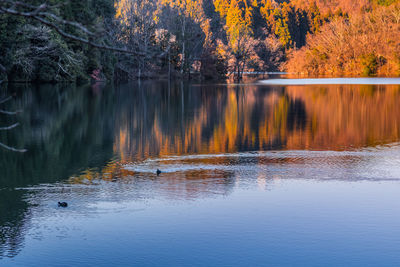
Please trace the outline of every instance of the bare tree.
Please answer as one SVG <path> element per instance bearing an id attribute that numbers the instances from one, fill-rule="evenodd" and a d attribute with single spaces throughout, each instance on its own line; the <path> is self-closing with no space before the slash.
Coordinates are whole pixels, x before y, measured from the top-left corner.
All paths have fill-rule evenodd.
<path id="1" fill-rule="evenodd" d="M 131 51 L 135 51 L 144 56 L 132 58 L 121 58 L 118 67 L 123 68 L 128 72 L 132 69 L 137 69 L 137 78 L 141 78 L 149 68 L 151 64 L 151 58 L 159 52 L 158 47 L 154 47 L 156 31 L 156 20 L 154 19 L 157 8 L 155 1 L 149 0 L 136 0 L 132 1 L 122 1 L 117 4 L 117 22 L 118 26 L 114 34 L 118 42 L 122 43 L 125 46 Z"/>
<path id="2" fill-rule="evenodd" d="M 234 75 L 234 80 L 239 83 L 242 79 L 244 71 L 251 56 L 255 52 L 251 50 L 255 44 L 255 40 L 248 35 L 245 31 L 238 30 L 238 34 L 237 34 L 236 38 L 231 38 L 228 49 L 230 52 L 231 56 L 229 61 L 230 73 Z"/>
<path id="3" fill-rule="evenodd" d="M 199 60 L 202 50 L 204 42 L 204 38 L 203 37 L 204 33 L 201 26 L 206 23 L 205 16 L 202 12 L 200 1 L 192 1 L 190 5 L 187 0 L 181 1 L 166 1 L 165 5 L 161 10 L 160 15 L 160 23 L 159 27 L 166 30 L 173 35 L 176 36 L 176 40 L 180 45 L 180 74 L 183 75 L 190 72 L 190 68 L 195 60 Z"/>

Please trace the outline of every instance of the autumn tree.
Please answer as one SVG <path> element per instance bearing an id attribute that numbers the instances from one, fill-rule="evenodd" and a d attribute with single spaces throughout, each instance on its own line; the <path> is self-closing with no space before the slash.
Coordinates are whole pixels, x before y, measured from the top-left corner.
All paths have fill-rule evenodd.
<path id="1" fill-rule="evenodd" d="M 239 81 L 242 77 L 243 72 L 246 65 L 246 61 L 248 60 L 250 48 L 250 40 L 252 33 L 251 27 L 252 21 L 251 7 L 248 6 L 246 0 L 231 0 L 230 4 L 225 18 L 226 22 L 225 28 L 228 39 L 228 47 L 233 57 L 233 62 L 231 65 L 234 71 L 232 71 L 235 75 L 235 79 Z M 220 15 L 223 17 L 223 13 Z"/>
<path id="2" fill-rule="evenodd" d="M 118 27 L 117 26 L 116 36 L 117 40 L 125 44 L 129 50 L 135 51 L 144 56 L 138 57 L 131 57 L 128 55 L 120 55 L 117 66 L 119 71 L 123 71 L 132 76 L 139 79 L 154 67 L 151 60 L 155 54 L 159 53 L 159 49 L 155 46 L 156 28 L 157 27 L 155 18 L 156 14 L 157 6 L 155 2 L 151 0 L 122 0 L 115 3 L 116 9 L 116 16 Z"/>
<path id="3" fill-rule="evenodd" d="M 318 75 L 352 75 L 356 76 L 395 75 L 400 75 L 400 44 L 399 40 L 400 14 L 400 8 L 399 4 L 386 7 L 377 7 L 365 13 L 359 14 L 354 14 L 349 18 L 343 18 L 339 17 L 321 27 L 320 31 L 308 37 L 306 46 L 301 49 L 291 53 L 287 66 L 287 71 Z"/>
<path id="4" fill-rule="evenodd" d="M 319 31 L 321 26 L 322 26 L 323 22 L 319 8 L 314 0 L 310 6 L 308 12 L 308 16 L 309 18 L 311 31 L 314 33 Z"/>

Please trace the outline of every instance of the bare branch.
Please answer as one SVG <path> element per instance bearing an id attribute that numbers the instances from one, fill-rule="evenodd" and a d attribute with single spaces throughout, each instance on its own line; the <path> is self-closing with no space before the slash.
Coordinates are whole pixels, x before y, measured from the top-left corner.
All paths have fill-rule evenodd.
<path id="1" fill-rule="evenodd" d="M 97 43 L 91 40 L 95 37 L 95 34 L 82 25 L 76 22 L 65 20 L 47 11 L 49 10 L 59 6 L 60 5 L 51 6 L 44 4 L 37 6 L 31 5 L 24 2 L 8 0 L 0 0 L 0 14 L 4 13 L 33 19 L 53 29 L 63 37 L 71 40 L 86 44 L 95 48 L 133 55 L 147 58 L 148 54 L 143 52 L 131 50 Z M 66 32 L 57 25 L 48 19 L 51 19 L 59 23 L 72 26 L 84 33 L 90 36 L 89 39 L 80 37 Z M 154 58 L 163 58 L 169 51 L 171 46 L 168 46 L 166 50 L 157 55 L 151 56 Z M 28 11 L 21 11 L 16 8 L 21 7 Z M 0 64 L 0 70 L 4 71 L 6 68 L 2 69 Z"/>
<path id="2" fill-rule="evenodd" d="M 18 152 L 23 153 L 27 151 L 26 149 L 17 149 L 6 145 L 2 143 L 0 143 L 0 147 L 2 147 L 6 149 L 14 152 Z"/>
<path id="3" fill-rule="evenodd" d="M 12 99 L 12 97 L 10 96 L 5 98 L 1 100 L 0 99 L 0 104 L 2 104 Z"/>
<path id="4" fill-rule="evenodd" d="M 15 112 L 3 110 L 0 110 L 0 114 L 13 115 L 15 115 L 22 112 L 21 110 L 15 111 Z"/>
<path id="5" fill-rule="evenodd" d="M 6 2 L 10 4 L 13 4 L 13 7 L 21 6 L 22 7 L 28 8 L 34 10 L 30 12 L 33 15 L 44 16 L 44 17 L 48 16 L 60 23 L 70 25 L 80 29 L 82 31 L 90 35 L 95 35 L 85 27 L 82 25 L 76 22 L 68 21 L 61 18 L 52 13 L 46 12 L 43 11 L 50 9 L 48 8 L 55 8 L 60 6 L 61 5 L 49 6 L 44 3 L 38 6 L 31 5 L 23 2 L 17 1 L 5 0 L 1 0 L 0 3 L 2 2 Z"/>
<path id="6" fill-rule="evenodd" d="M 82 31 L 89 35 L 93 35 L 95 34 L 87 29 L 87 28 L 80 24 L 75 22 L 65 20 L 51 13 L 47 12 L 39 12 L 38 15 L 51 17 L 53 19 L 60 23 L 73 26 L 80 29 Z"/>
<path id="7" fill-rule="evenodd" d="M 0 6 L 0 11 L 8 14 L 30 18 L 36 20 L 45 25 L 52 28 L 56 31 L 62 36 L 69 39 L 80 42 L 99 49 L 105 50 L 109 50 L 117 52 L 131 54 L 139 56 L 145 56 L 145 54 L 140 52 L 128 50 L 123 48 L 112 47 L 112 46 L 98 44 L 88 39 L 82 38 L 68 33 L 64 31 L 57 25 L 40 16 L 47 15 L 48 17 L 51 13 L 43 12 L 38 12 L 43 9 L 47 7 L 43 3 L 41 6 L 37 7 L 34 11 L 28 12 L 19 11 L 13 8 L 7 8 Z M 52 14 L 50 17 L 62 23 L 71 25 L 77 27 L 84 32 L 92 34 L 91 32 L 81 25 L 77 23 L 64 20 Z M 19 2 L 7 1 L 3 0 L 3 1 L 0 0 L 0 3 L 8 2 L 7 3 L 13 2 L 16 5 L 23 5 Z M 34 6 L 26 5 L 32 8 Z"/>
<path id="8" fill-rule="evenodd" d="M 18 125 L 19 127 L 19 123 L 16 123 L 7 127 L 0 127 L 0 130 L 10 130 L 17 127 Z"/>

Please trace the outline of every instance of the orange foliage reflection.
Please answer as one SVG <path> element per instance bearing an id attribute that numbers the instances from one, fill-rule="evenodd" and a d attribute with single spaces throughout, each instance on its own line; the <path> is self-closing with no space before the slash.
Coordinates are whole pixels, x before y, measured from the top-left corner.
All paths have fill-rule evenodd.
<path id="1" fill-rule="evenodd" d="M 296 86 L 282 88 L 268 88 L 255 86 L 237 87 L 230 87 L 209 97 L 203 97 L 198 108 L 187 114 L 179 114 L 186 119 L 167 129 L 160 123 L 167 120 L 169 110 L 158 110 L 146 130 L 140 130 L 146 135 L 137 135 L 138 130 L 131 127 L 143 127 L 144 123 L 138 123 L 142 118 L 133 117 L 130 122 L 126 117 L 119 121 L 119 133 L 115 138 L 115 152 L 119 154 L 123 161 L 132 161 L 150 156 L 154 157 L 196 153 L 221 153 L 241 151 L 253 151 L 271 149 L 296 149 L 341 150 L 358 148 L 398 141 L 400 132 L 400 95 L 398 86 Z M 155 105 L 156 110 L 163 105 Z M 179 103 L 182 105 L 191 103 Z"/>
<path id="2" fill-rule="evenodd" d="M 74 178 L 74 182 L 91 181 L 98 179 L 113 181 L 122 177 L 129 177 L 157 179 L 155 173 L 140 174 L 124 169 L 125 164 L 134 165 L 148 158 L 166 157 L 171 155 L 232 153 L 244 151 L 284 150 L 350 150 L 391 143 L 400 140 L 400 86 L 359 86 L 351 85 L 270 87 L 253 85 L 245 86 L 195 87 L 185 88 L 181 86 L 170 88 L 152 87 L 129 91 L 132 95 L 121 92 L 120 109 L 116 113 L 114 143 L 114 152 L 118 159 L 109 163 L 101 170 L 89 170 Z M 231 189 L 235 179 L 235 174 L 229 171 L 203 170 L 190 170 L 163 174 L 163 181 L 171 184 L 167 186 L 172 194 L 187 194 L 194 196 L 199 191 L 211 191 L 220 182 L 222 191 Z M 195 159 L 196 164 L 229 166 L 228 157 L 212 157 L 205 159 Z M 174 163 L 192 164 L 191 158 L 184 161 L 177 159 Z"/>

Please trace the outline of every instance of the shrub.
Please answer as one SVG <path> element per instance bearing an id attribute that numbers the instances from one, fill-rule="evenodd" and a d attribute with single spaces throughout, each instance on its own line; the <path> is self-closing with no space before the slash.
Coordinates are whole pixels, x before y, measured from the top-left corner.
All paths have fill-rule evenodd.
<path id="1" fill-rule="evenodd" d="M 371 54 L 363 55 L 361 56 L 360 61 L 361 66 L 362 70 L 362 75 L 365 76 L 372 76 L 377 74 L 378 66 L 378 60 L 377 56 L 373 53 L 369 53 Z"/>

